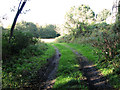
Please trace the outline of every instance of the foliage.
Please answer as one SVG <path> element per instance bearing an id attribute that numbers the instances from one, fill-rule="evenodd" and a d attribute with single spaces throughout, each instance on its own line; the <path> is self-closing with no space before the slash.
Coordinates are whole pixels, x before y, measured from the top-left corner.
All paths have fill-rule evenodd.
<path id="1" fill-rule="evenodd" d="M 89 24 L 87 24 L 85 25 L 86 29 L 85 27 L 86 32 L 85 30 L 83 33 L 81 33 L 78 31 L 76 31 L 76 33 L 73 37 L 73 34 L 71 33 L 61 36 L 57 38 L 56 37 L 56 42 L 60 42 L 60 43 L 64 42 L 69 43 L 73 42 L 74 43 L 92 43 L 96 41 L 97 39 L 98 41 L 98 35 L 99 37 L 100 33 L 107 29 L 110 29 L 111 27 L 112 26 L 104 22 L 103 23 L 99 23 L 95 24 L 95 23 L 87 25 Z M 73 38 L 74 36 L 74 40 Z"/>
<path id="2" fill-rule="evenodd" d="M 101 56 L 102 55 L 104 55 L 105 59 L 106 60 L 108 61 L 106 62 L 111 61 L 111 59 L 115 58 L 116 55 L 118 55 L 119 51 L 117 51 L 119 46 L 120 40 L 119 36 L 113 32 L 112 33 L 107 31 L 106 33 L 105 31 L 101 33 L 98 39 L 98 41 L 94 42 L 94 46 L 100 48 L 98 49 L 102 50 Z"/>
<path id="3" fill-rule="evenodd" d="M 86 23 L 88 23 L 88 20 L 93 19 L 95 15 L 94 13 L 89 6 L 83 5 L 82 5 L 78 7 L 73 6 L 75 7 L 71 7 L 70 11 L 66 14 L 66 19 L 69 23 L 73 24 L 81 22 Z"/>
<path id="4" fill-rule="evenodd" d="M 38 78 L 39 78 L 37 73 L 39 72 L 37 71 L 47 63 L 47 59 L 51 57 L 55 54 L 55 48 L 50 45 L 48 45 L 44 43 L 39 43 L 35 45 L 31 45 L 26 48 L 20 51 L 22 52 L 18 53 L 20 54 L 16 56 L 15 55 L 11 57 L 11 61 L 3 64 L 3 69 L 2 74 L 3 72 L 2 81 L 2 87 L 5 88 L 26 88 L 24 87 L 34 88 L 39 87 L 38 82 L 39 84 Z"/>
<path id="5" fill-rule="evenodd" d="M 94 16 L 95 16 L 94 12 L 89 8 L 91 7 L 84 5 L 82 5 L 78 7 L 72 7 L 70 11 L 66 14 L 66 21 L 65 25 L 66 31 L 70 31 L 68 35 L 61 36 L 57 38 L 57 41 L 60 42 L 59 44 L 54 44 L 60 51 L 62 55 L 60 59 L 60 60 L 56 82 L 53 87 L 54 88 L 60 88 L 62 89 L 72 87 L 70 88 L 74 88 L 87 89 L 87 88 L 84 83 L 81 82 L 80 79 L 83 79 L 82 73 L 78 71 L 79 66 L 77 60 L 76 62 L 76 57 L 69 48 L 68 48 L 63 45 L 68 45 L 73 48 L 77 50 L 78 52 L 82 53 L 82 55 L 87 57 L 88 59 L 93 61 L 96 65 L 99 70 L 101 70 L 102 74 L 107 77 L 111 85 L 112 85 L 116 88 L 120 88 L 120 83 L 119 85 L 120 77 L 120 39 L 120 9 L 118 6 L 118 13 L 116 16 L 116 21 L 115 23 L 110 25 L 105 22 L 107 17 L 111 14 L 110 13 L 107 9 L 105 9 L 97 15 L 97 20 L 95 20 Z M 32 87 L 32 84 L 36 86 L 37 72 L 37 71 L 47 63 L 46 59 L 47 59 L 52 56 L 55 52 L 54 48 L 49 44 L 47 44 L 40 42 L 38 45 L 36 40 L 35 37 L 48 38 L 53 38 L 59 36 L 59 31 L 56 31 L 56 26 L 54 25 L 47 25 L 44 27 L 42 26 L 38 28 L 36 25 L 30 22 L 22 22 L 17 24 L 16 29 L 14 36 L 11 40 L 11 43 L 8 43 L 9 36 L 7 30 L 4 30 L 3 37 L 2 36 L 3 62 L 3 88 L 11 88 L 28 87 Z M 60 44 L 62 42 L 68 43 L 70 44 Z M 74 43 L 76 44 L 71 44 Z"/>
<path id="6" fill-rule="evenodd" d="M 33 23 L 31 22 L 27 22 L 23 21 L 16 24 L 16 30 L 23 31 L 24 32 L 28 32 L 32 34 L 33 34 L 33 36 L 38 38 L 39 37 L 38 30 L 37 26 Z"/>
<path id="7" fill-rule="evenodd" d="M 11 55 L 18 54 L 20 51 L 21 50 L 25 48 L 31 44 L 35 44 L 37 41 L 37 40 L 33 38 L 32 34 L 27 32 L 16 31 L 15 30 L 14 35 L 12 38 L 10 43 L 8 42 L 9 36 L 9 34 L 7 33 L 3 33 L 2 40 L 2 47 L 3 53 L 2 51 L 3 60 L 5 60 L 11 56 Z"/>
<path id="8" fill-rule="evenodd" d="M 3 56 L 2 61 L 3 62 L 2 69 L 2 84 L 3 88 L 17 88 L 30 87 L 34 87 L 32 86 L 36 85 L 38 78 L 37 74 L 38 70 L 42 67 L 47 63 L 47 59 L 53 56 L 55 52 L 55 51 L 53 47 L 44 43 L 43 44 L 40 40 L 39 45 L 37 42 L 37 38 L 36 40 L 30 32 L 23 32 L 19 30 L 16 30 L 14 33 L 14 38 L 13 36 L 10 43 L 8 43 L 9 36 L 8 31 L 9 30 L 7 30 L 3 32 L 2 43 L 2 51 L 3 49 L 2 58 Z"/>
<path id="9" fill-rule="evenodd" d="M 84 32 L 88 29 L 85 29 L 88 27 L 86 27 L 88 23 L 91 23 L 94 19 L 95 14 L 94 13 L 89 6 L 83 5 L 82 5 L 78 7 L 73 6 L 75 7 L 71 7 L 70 11 L 66 14 L 66 21 L 65 25 L 66 29 L 70 29 L 68 30 L 74 35 L 72 36 L 76 38 L 76 36 L 81 35 L 83 34 L 84 36 Z"/>
<path id="10" fill-rule="evenodd" d="M 79 28 L 80 29 L 85 26 L 83 26 L 83 25 L 90 22 L 92 20 L 93 20 L 95 14 L 94 13 L 90 8 L 91 7 L 84 5 L 79 6 L 77 9 L 74 5 L 74 7 L 71 7 L 70 11 L 66 14 L 66 26 L 64 26 L 70 29 L 70 30 L 73 29 L 74 30 Z"/>
<path id="11" fill-rule="evenodd" d="M 14 18 L 13 23 L 10 30 L 10 35 L 9 42 L 10 42 L 13 35 L 13 32 L 17 21 L 18 17 L 25 5 L 27 1 L 27 0 L 22 1 L 22 0 L 19 2 L 19 5 L 17 11 L 17 12 Z"/>
<path id="12" fill-rule="evenodd" d="M 56 25 L 55 31 L 60 35 L 58 36 L 62 36 L 69 33 L 66 29 L 63 24 L 61 25 Z"/>
<path id="13" fill-rule="evenodd" d="M 56 26 L 51 24 L 49 25 L 44 26 L 40 26 L 40 27 L 35 24 L 31 22 L 27 22 L 23 21 L 21 22 L 16 24 L 16 30 L 24 32 L 28 32 L 34 35 L 32 36 L 37 38 L 41 37 L 39 38 L 54 38 L 59 36 L 61 35 L 57 32 L 56 31 Z"/>
<path id="14" fill-rule="evenodd" d="M 97 14 L 97 22 L 100 22 L 98 23 L 102 22 L 106 22 L 106 20 L 111 14 L 110 10 L 106 9 L 103 9 L 102 11 Z"/>
<path id="15" fill-rule="evenodd" d="M 95 46 L 101 50 L 103 50 L 101 51 L 103 52 L 98 54 L 101 55 L 103 57 L 101 61 L 100 60 L 100 64 L 102 61 L 105 65 L 106 63 L 110 65 L 105 67 L 109 67 L 109 66 L 113 68 L 114 68 L 114 72 L 117 72 L 118 75 L 120 72 L 120 65 L 117 63 L 120 63 L 120 59 L 119 61 L 120 57 L 120 36 L 119 38 L 120 34 L 120 25 L 119 16 L 119 12 L 118 12 L 115 24 L 113 25 L 111 29 L 107 30 L 107 29 L 102 31 L 102 32 L 98 37 L 98 39 L 95 43 L 94 41 L 94 46 Z"/>
<path id="16" fill-rule="evenodd" d="M 45 27 L 41 27 L 39 28 L 39 32 L 40 38 L 54 38 L 60 36 L 60 34 L 59 34 L 54 30 L 56 30 L 56 26 L 54 25 L 46 25 Z"/>
<path id="17" fill-rule="evenodd" d="M 65 44 L 63 45 L 68 45 L 72 48 L 73 48 L 79 52 L 84 56 L 88 58 L 88 60 L 89 60 L 93 61 L 96 66 L 101 72 L 104 76 L 106 76 L 109 81 L 110 84 L 115 88 L 119 89 L 120 87 L 119 80 L 120 82 L 120 75 L 119 68 L 114 68 L 114 66 L 107 61 L 105 64 L 104 61 L 103 61 L 99 63 L 98 62 L 98 61 L 101 56 L 98 56 L 100 55 L 95 52 L 97 51 L 98 53 L 98 50 L 100 54 L 101 51 L 97 48 L 93 47 L 89 44 L 88 43 L 86 44 L 75 44 L 71 43 L 69 44 Z M 120 62 L 116 62 L 115 64 L 119 66 L 119 64 Z M 113 60 L 115 62 L 117 58 Z"/>
<path id="18" fill-rule="evenodd" d="M 14 32 L 14 36 L 12 38 L 10 43 L 8 42 L 9 38 L 9 30 L 5 29 L 3 30 L 2 39 L 2 51 L 3 49 L 2 55 L 3 59 L 2 57 L 3 66 L 2 64 L 3 71 L 2 74 L 3 74 L 2 78 L 3 88 L 19 88 L 30 87 L 32 88 L 37 86 L 38 88 L 38 78 L 37 74 L 39 69 L 47 64 L 47 59 L 52 57 L 55 53 L 55 49 L 51 45 L 43 43 L 40 40 L 38 44 L 38 39 L 34 38 L 37 37 L 34 32 L 39 32 L 38 29 L 35 24 L 28 22 L 22 22 L 17 24 L 16 29 Z M 54 28 L 51 26 L 50 27 L 46 27 L 44 28 L 49 29 Z M 39 33 L 38 34 L 39 36 Z"/>
<path id="19" fill-rule="evenodd" d="M 20 51 L 20 55 L 23 56 L 25 56 L 25 58 L 29 58 L 31 56 L 36 56 L 44 54 L 44 52 L 48 47 L 46 44 L 42 43 L 35 45 L 30 45 L 24 49 Z"/>
<path id="20" fill-rule="evenodd" d="M 67 43 L 71 42 L 72 36 L 71 34 L 67 35 L 67 33 L 65 36 L 61 36 L 56 38 L 55 42 L 62 43 Z"/>
<path id="21" fill-rule="evenodd" d="M 116 88 L 120 88 L 119 80 L 120 72 L 120 64 L 119 66 L 120 60 L 120 24 L 120 12 L 118 11 L 118 14 L 116 16 L 116 22 L 113 24 L 107 24 L 106 22 L 106 18 L 110 16 L 110 11 L 109 11 L 106 9 L 101 12 L 98 16 L 98 17 L 96 18 L 100 20 L 96 22 L 95 21 L 90 24 L 84 22 L 80 22 L 79 25 L 77 21 L 76 23 L 76 17 L 74 20 L 74 15 L 73 13 L 75 12 L 75 8 L 74 6 L 68 14 L 67 18 L 68 20 L 66 24 L 66 28 L 69 29 L 70 33 L 69 34 L 58 38 L 58 42 L 63 43 L 61 42 L 71 43 L 75 43 L 74 45 L 72 44 L 68 44 L 72 47 L 76 49 L 85 56 L 89 59 L 93 61 L 101 71 L 103 75 L 107 76 L 107 77 L 110 81 L 111 85 L 115 87 Z M 84 44 L 88 44 L 89 42 L 89 45 L 87 46 Z M 119 11 L 120 10 L 119 7 L 118 8 Z M 80 20 L 80 18 L 77 19 Z M 77 13 L 79 13 L 78 11 Z"/>

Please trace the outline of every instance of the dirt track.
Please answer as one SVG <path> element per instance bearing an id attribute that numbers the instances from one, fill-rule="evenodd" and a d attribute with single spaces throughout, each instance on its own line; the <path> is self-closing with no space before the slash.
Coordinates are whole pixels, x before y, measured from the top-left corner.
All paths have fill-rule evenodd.
<path id="1" fill-rule="evenodd" d="M 61 55 L 56 47 L 55 46 L 56 53 L 53 58 L 49 59 L 48 58 L 48 63 L 49 61 L 47 68 L 46 66 L 46 71 L 45 69 L 43 73 L 45 74 L 42 76 L 42 81 L 41 79 L 42 83 L 40 85 L 39 90 L 42 90 L 40 89 L 45 90 L 51 89 L 56 80 L 55 80 L 58 66 L 59 62 L 60 55 Z M 41 73 L 41 72 L 40 71 L 40 73 Z"/>
<path id="2" fill-rule="evenodd" d="M 106 78 L 106 77 L 103 76 L 100 72 L 101 71 L 98 71 L 93 63 L 89 61 L 86 57 L 82 56 L 82 54 L 80 54 L 76 51 L 71 48 L 72 51 L 77 55 L 79 62 L 80 66 L 80 70 L 82 71 L 84 76 L 85 76 L 87 80 L 85 81 L 87 81 L 89 90 L 114 90 L 109 84 Z"/>
<path id="3" fill-rule="evenodd" d="M 80 66 L 80 71 L 84 72 L 83 73 L 83 77 L 84 76 L 87 78 L 83 81 L 87 82 L 89 90 L 116 90 L 112 88 L 109 84 L 106 77 L 103 76 L 100 71 L 96 69 L 95 65 L 86 58 L 83 55 L 78 53 L 78 52 L 71 48 L 71 49 L 76 55 L 78 59 Z M 51 89 L 54 83 L 55 83 L 56 73 L 57 75 L 57 70 L 59 62 L 60 56 L 61 55 L 56 47 L 55 48 L 56 52 L 55 56 L 51 59 L 48 60 L 48 65 L 45 70 L 42 70 L 44 74 L 42 77 L 42 79 L 43 79 L 41 84 L 40 85 L 39 90 L 46 90 Z M 67 46 L 65 46 L 69 48 L 71 47 Z"/>

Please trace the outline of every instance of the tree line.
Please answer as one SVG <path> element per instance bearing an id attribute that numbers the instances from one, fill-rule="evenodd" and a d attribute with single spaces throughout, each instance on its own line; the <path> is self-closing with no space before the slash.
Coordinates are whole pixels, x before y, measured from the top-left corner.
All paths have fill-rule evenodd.
<path id="1" fill-rule="evenodd" d="M 40 26 L 35 24 L 31 22 L 22 21 L 22 22 L 17 23 L 15 29 L 16 30 L 18 30 L 24 32 L 28 32 L 32 33 L 34 37 L 39 38 L 39 37 L 42 38 L 54 38 L 59 36 L 61 35 L 57 32 L 57 28 L 56 25 L 48 24 L 50 25 Z"/>

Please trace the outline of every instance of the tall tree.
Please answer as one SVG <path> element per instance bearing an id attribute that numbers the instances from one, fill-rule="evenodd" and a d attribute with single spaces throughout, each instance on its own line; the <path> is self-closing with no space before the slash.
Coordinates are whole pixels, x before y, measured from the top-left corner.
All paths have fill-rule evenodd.
<path id="1" fill-rule="evenodd" d="M 74 7 L 76 6 L 72 7 L 71 8 L 69 12 L 67 12 L 65 19 L 66 17 L 66 20 L 65 27 L 70 30 L 70 33 L 71 31 L 74 37 L 76 33 L 80 33 L 84 31 L 85 27 L 86 22 L 87 23 L 91 23 L 93 20 L 95 15 L 93 11 L 92 11 L 90 7 L 82 4 L 83 5 L 78 6 L 80 7 Z"/>
<path id="2" fill-rule="evenodd" d="M 34 23 L 30 22 L 23 21 L 18 23 L 17 22 L 15 29 L 18 30 L 22 30 L 22 32 L 28 32 L 32 33 L 34 37 L 39 37 L 38 33 L 38 29 L 36 25 Z"/>
<path id="3" fill-rule="evenodd" d="M 39 30 L 39 34 L 41 38 L 53 38 L 57 37 L 57 32 L 55 31 L 56 27 L 57 26 L 53 25 L 49 24 L 51 25 L 47 25 L 43 27 L 40 27 Z"/>
<path id="4" fill-rule="evenodd" d="M 27 1 L 27 0 L 22 1 L 24 0 L 20 0 L 20 1 L 17 12 L 14 19 L 13 23 L 10 30 L 10 34 L 9 43 L 13 35 L 13 31 L 15 27 L 17 20 L 19 15 L 23 9 Z"/>
<path id="5" fill-rule="evenodd" d="M 106 9 L 104 9 L 99 13 L 97 15 L 97 22 L 106 22 L 106 20 L 111 14 L 110 10 Z"/>

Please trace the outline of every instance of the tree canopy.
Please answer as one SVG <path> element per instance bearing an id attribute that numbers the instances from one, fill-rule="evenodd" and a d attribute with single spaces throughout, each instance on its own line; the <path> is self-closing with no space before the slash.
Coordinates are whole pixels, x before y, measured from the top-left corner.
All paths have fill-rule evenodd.
<path id="1" fill-rule="evenodd" d="M 95 14 L 90 7 L 82 4 L 83 5 L 78 6 L 80 7 L 74 7 L 76 6 L 71 7 L 70 11 L 68 12 L 67 13 L 65 18 L 66 18 L 65 26 L 66 28 L 67 29 L 73 33 L 73 36 L 75 36 L 75 34 L 79 33 L 77 32 L 81 33 L 86 30 L 85 29 L 85 27 L 86 29 L 85 24 L 91 23 L 95 20 L 94 19 Z"/>
<path id="2" fill-rule="evenodd" d="M 74 7 L 76 6 L 71 7 L 70 11 L 69 12 L 68 11 L 66 15 L 66 19 L 69 23 L 73 24 L 81 22 L 87 23 L 91 21 L 88 20 L 92 20 L 94 18 L 95 14 L 91 9 L 90 7 L 82 4 L 83 5 L 78 6 L 80 7 Z"/>
<path id="3" fill-rule="evenodd" d="M 31 22 L 27 22 L 23 21 L 16 24 L 16 30 L 19 30 L 24 32 L 28 32 L 32 33 L 34 37 L 39 37 L 38 32 L 37 26 L 33 23 Z"/>
<path id="4" fill-rule="evenodd" d="M 53 25 L 49 24 L 51 25 L 47 25 L 43 27 L 40 27 L 39 30 L 39 34 L 41 38 L 54 38 L 58 36 L 59 36 L 61 35 L 56 32 L 56 27 L 57 26 Z"/>
<path id="5" fill-rule="evenodd" d="M 97 15 L 97 22 L 106 22 L 106 20 L 111 14 L 110 10 L 106 9 L 104 9 L 99 13 Z"/>

